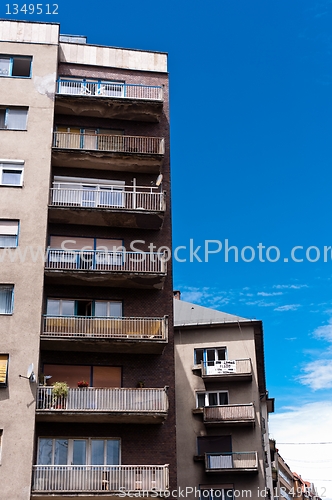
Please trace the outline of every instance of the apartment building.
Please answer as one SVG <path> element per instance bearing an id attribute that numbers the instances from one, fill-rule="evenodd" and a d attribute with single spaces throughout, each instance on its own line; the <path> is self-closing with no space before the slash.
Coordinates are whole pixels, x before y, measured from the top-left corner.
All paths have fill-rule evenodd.
<path id="1" fill-rule="evenodd" d="M 163 53 L 90 45 L 84 37 L 59 36 L 59 24 L 6 21 L 0 21 L 0 371 L 0 472 L 1 498 L 8 500 L 88 498 L 112 498 L 118 491 L 149 495 L 161 494 L 176 486 L 174 363 L 171 260 L 167 261 L 163 246 L 171 247 L 168 78 L 167 55 Z"/>
<path id="2" fill-rule="evenodd" d="M 174 302 L 175 334 L 176 396 L 178 484 L 183 488 L 192 488 L 192 498 L 198 497 L 198 490 L 202 498 L 227 500 L 237 498 L 272 498 L 272 474 L 268 434 L 268 414 L 274 410 L 274 400 L 268 397 L 265 380 L 262 323 L 200 306 L 180 300 L 178 291 Z"/>

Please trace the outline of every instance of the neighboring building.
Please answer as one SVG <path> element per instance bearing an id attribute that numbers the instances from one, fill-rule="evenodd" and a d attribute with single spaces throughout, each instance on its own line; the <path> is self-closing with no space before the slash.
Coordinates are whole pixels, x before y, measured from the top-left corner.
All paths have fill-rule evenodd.
<path id="1" fill-rule="evenodd" d="M 163 53 L 88 45 L 83 37 L 59 37 L 59 24 L 0 21 L 0 327 L 0 470 L 1 498 L 8 500 L 53 499 L 112 497 L 115 491 L 163 492 L 176 487 L 176 467 L 172 290 L 172 268 L 157 249 L 163 246 L 171 247 L 169 147 L 169 117 L 167 55 Z M 65 381 L 70 388 L 57 398 L 51 384 Z M 46 246 L 50 250 L 43 261 Z"/>
<path id="2" fill-rule="evenodd" d="M 314 484 L 303 480 L 301 476 L 294 472 L 293 473 L 294 494 L 295 498 L 303 500 L 321 500 L 315 487 Z"/>
<path id="3" fill-rule="evenodd" d="M 180 488 L 191 487 L 201 491 L 202 496 L 210 499 L 219 498 L 223 500 L 239 497 L 261 498 L 265 496 L 271 499 L 273 486 L 268 434 L 268 413 L 273 411 L 274 400 L 269 398 L 266 390 L 263 345 L 263 333 L 261 321 L 253 321 L 179 300 L 179 295 L 176 291 L 174 303 L 177 433 L 178 484 Z"/>
<path id="4" fill-rule="evenodd" d="M 290 468 L 280 454 L 276 446 L 276 441 L 270 438 L 270 454 L 272 469 L 273 484 L 274 500 L 284 500 L 282 499 L 290 500 L 296 498 L 304 500 L 321 500 L 313 483 L 308 482 L 303 480 L 301 476 L 294 472 L 292 472 Z"/>

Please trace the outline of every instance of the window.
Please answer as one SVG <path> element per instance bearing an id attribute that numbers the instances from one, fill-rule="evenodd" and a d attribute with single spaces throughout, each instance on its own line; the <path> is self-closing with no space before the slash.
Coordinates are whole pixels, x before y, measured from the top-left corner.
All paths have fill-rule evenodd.
<path id="1" fill-rule="evenodd" d="M 24 160 L 10 161 L 0 159 L 0 185 L 5 186 L 22 186 L 23 182 Z"/>
<path id="2" fill-rule="evenodd" d="M 232 453 L 232 444 L 230 435 L 225 436 L 209 436 L 197 437 L 197 443 L 198 455 L 203 455 L 206 453 Z"/>
<path id="3" fill-rule="evenodd" d="M 228 392 L 226 391 L 213 392 L 207 391 L 209 392 L 200 392 L 196 393 L 196 400 L 197 408 L 200 408 L 208 406 L 214 406 L 227 405 L 228 403 Z"/>
<path id="4" fill-rule="evenodd" d="M 13 248 L 18 246 L 18 236 L 19 222 L 11 220 L 0 220 L 0 248 Z"/>
<path id="5" fill-rule="evenodd" d="M 218 489 L 212 488 L 207 485 L 206 488 L 205 488 L 201 486 L 200 491 L 200 500 L 232 500 L 234 499 L 234 495 L 233 488 L 222 488 Z"/>
<path id="6" fill-rule="evenodd" d="M 38 465 L 120 465 L 120 439 L 115 438 L 109 439 L 95 439 L 89 438 L 85 439 L 51 438 L 39 438 L 38 447 Z"/>
<path id="7" fill-rule="evenodd" d="M 77 383 L 82 380 L 88 382 L 90 387 L 108 388 L 115 387 L 119 388 L 122 385 L 121 380 L 121 367 L 107 366 L 83 365 L 71 365 L 49 364 L 44 364 L 43 373 L 53 378 L 47 380 L 47 385 L 51 386 L 56 381 L 66 381 L 69 387 L 73 388 L 77 388 Z"/>
<path id="8" fill-rule="evenodd" d="M 83 316 L 92 317 L 90 316 L 99 317 L 122 317 L 122 301 L 92 301 L 84 300 L 62 299 L 57 299 L 49 298 L 47 301 L 47 316 Z"/>
<path id="9" fill-rule="evenodd" d="M 7 387 L 8 377 L 8 367 L 9 355 L 7 354 L 0 354 L 0 387 Z"/>
<path id="10" fill-rule="evenodd" d="M 28 108 L 18 107 L 14 107 L 6 108 L 0 105 L 0 129 L 15 130 L 27 130 L 27 122 Z"/>
<path id="11" fill-rule="evenodd" d="M 0 315 L 12 314 L 13 310 L 13 304 L 14 286 L 12 285 L 0 285 Z"/>
<path id="12" fill-rule="evenodd" d="M 201 348 L 195 349 L 194 354 L 195 357 L 194 362 L 197 365 L 202 363 L 206 366 L 213 366 L 215 363 L 215 361 L 226 360 L 226 347 L 221 348 Z"/>
<path id="13" fill-rule="evenodd" d="M 29 78 L 31 77 L 31 69 L 32 57 L 22 56 L 15 56 L 17 55 L 10 56 L 4 55 L 0 55 L 0 77 L 3 76 Z"/>

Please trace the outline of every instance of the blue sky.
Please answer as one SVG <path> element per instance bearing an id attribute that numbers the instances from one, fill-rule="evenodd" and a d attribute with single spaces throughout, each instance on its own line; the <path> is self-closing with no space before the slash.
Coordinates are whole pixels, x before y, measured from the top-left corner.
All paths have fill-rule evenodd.
<path id="1" fill-rule="evenodd" d="M 204 2 L 144 1 L 111 2 L 107 0 L 96 2 L 59 0 L 58 16 L 6 16 L 5 2 L 0 8 L 0 18 L 61 22 L 61 33 L 85 34 L 91 43 L 164 51 L 168 52 L 171 89 L 171 113 L 173 230 L 174 246 L 204 245 L 205 239 L 226 241 L 240 249 L 248 245 L 256 248 L 256 259 L 251 262 L 225 262 L 223 251 L 209 256 L 209 262 L 174 262 L 174 286 L 182 291 L 183 299 L 250 318 L 262 319 L 264 324 L 267 383 L 271 396 L 276 398 L 276 416 L 271 419 L 272 434 L 280 441 L 292 428 L 291 441 L 306 441 L 315 434 L 317 441 L 332 441 L 330 425 L 332 386 L 332 261 L 291 262 L 290 253 L 293 246 L 303 246 L 296 253 L 297 258 L 304 258 L 306 247 L 315 246 L 323 253 L 324 246 L 332 245 L 331 222 L 332 144 L 332 0 L 311 1 L 305 0 L 208 0 Z M 331 457 L 332 448 L 327 445 L 317 450 L 318 459 L 303 460 L 303 447 L 283 448 L 280 444 L 280 450 L 293 468 L 322 487 L 329 486 L 327 471 L 317 462 L 323 450 Z M 257 256 L 258 243 L 279 248 L 282 256 L 278 262 L 260 262 Z M 314 415 L 323 412 L 326 417 L 317 436 Z M 182 250 L 178 256 L 188 259 L 189 253 Z M 313 261 L 317 251 L 313 249 L 310 255 Z M 300 420 L 306 423 L 305 429 L 298 424 Z"/>

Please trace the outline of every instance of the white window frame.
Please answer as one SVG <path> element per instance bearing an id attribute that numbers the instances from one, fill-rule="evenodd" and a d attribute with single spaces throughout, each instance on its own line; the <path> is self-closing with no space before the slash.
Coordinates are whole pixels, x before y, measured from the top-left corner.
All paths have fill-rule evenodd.
<path id="1" fill-rule="evenodd" d="M 196 408 L 200 408 L 201 406 L 198 405 L 198 396 L 204 394 L 205 398 L 205 402 L 204 407 L 210 407 L 215 405 L 209 405 L 209 394 L 227 394 L 227 401 L 228 401 L 227 405 L 229 405 L 230 404 L 229 399 L 229 391 L 225 390 L 218 390 L 214 391 L 197 391 L 196 394 Z M 222 406 L 218 404 L 217 406 Z"/>
<path id="2" fill-rule="evenodd" d="M 3 248 L 17 248 L 18 244 L 19 231 L 20 223 L 19 225 L 19 220 L 5 219 L 0 219 L 0 249 Z M 11 237 L 15 236 L 16 240 L 14 245 L 1 245 L 1 238 L 6 236 Z M 7 225 L 8 227 L 8 223 L 15 223 L 17 224 L 16 229 L 16 233 L 8 231 L 6 233 L 6 230 L 1 228 L 6 226 Z"/>
<path id="3" fill-rule="evenodd" d="M 0 284 L 0 290 L 3 289 L 11 289 L 11 301 L 10 310 L 7 312 L 1 312 L 0 310 L 0 316 L 7 315 L 11 315 L 13 314 L 14 306 L 14 285 L 12 284 Z"/>
<path id="4" fill-rule="evenodd" d="M 91 444 L 93 440 L 100 440 L 104 441 L 104 464 L 101 464 L 106 466 L 107 458 L 107 448 L 106 441 L 119 441 L 119 465 L 121 465 L 121 437 L 107 437 L 109 438 L 101 437 L 86 438 L 82 437 L 72 437 L 68 438 L 63 436 L 55 437 L 40 436 L 38 439 L 38 443 L 37 458 L 39 457 L 40 441 L 42 439 L 47 439 L 52 441 L 52 464 L 54 467 L 55 444 L 57 440 L 65 440 L 68 442 L 67 457 L 67 465 L 72 465 L 73 457 L 73 451 L 74 441 L 86 441 L 86 456 L 85 461 L 86 463 L 81 465 L 94 465 L 91 462 L 92 444 Z"/>
<path id="5" fill-rule="evenodd" d="M 24 160 L 16 160 L 4 159 L 0 159 L 0 186 L 7 187 L 22 187 L 23 185 L 24 169 Z M 21 172 L 20 183 L 18 184 L 3 184 L 3 171 L 5 170 L 9 170 L 14 171 Z"/>
<path id="6" fill-rule="evenodd" d="M 27 56 L 18 54 L 10 55 L 4 54 L 0 54 L 0 59 L 8 59 L 9 61 L 9 70 L 7 74 L 0 68 L 0 77 L 20 78 L 31 79 L 32 75 L 32 56 Z M 14 60 L 14 58 L 23 59 L 29 59 L 30 61 L 30 69 L 29 76 L 19 75 L 12 75 Z"/>
<path id="7" fill-rule="evenodd" d="M 227 360 L 227 350 L 226 346 L 222 346 L 218 347 L 198 347 L 194 349 L 194 362 L 195 364 L 199 364 L 196 360 L 196 351 L 199 350 L 203 350 L 203 362 L 207 367 L 209 363 L 214 363 L 219 360 L 218 353 L 219 350 L 224 350 L 225 354 L 225 360 Z M 214 361 L 210 360 L 208 362 L 207 357 L 207 351 L 211 351 L 214 350 L 215 352 L 215 357 Z"/>

